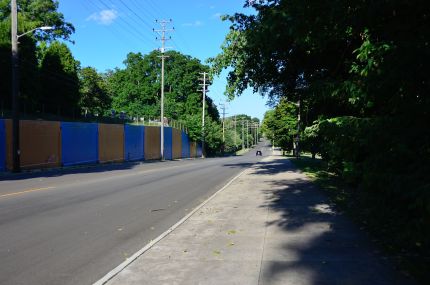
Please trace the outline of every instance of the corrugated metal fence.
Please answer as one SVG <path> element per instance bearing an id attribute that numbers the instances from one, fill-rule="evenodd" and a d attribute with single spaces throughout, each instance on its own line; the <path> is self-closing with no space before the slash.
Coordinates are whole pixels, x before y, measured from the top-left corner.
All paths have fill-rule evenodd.
<path id="1" fill-rule="evenodd" d="M 22 169 L 41 168 L 46 168 L 96 163 L 102 163 L 141 160 L 161 159 L 160 142 L 160 127 L 110 124 L 40 121 L 20 120 L 20 135 L 21 165 Z M 194 157 L 200 153 L 198 146 L 195 142 L 190 142 L 188 135 L 184 132 L 170 127 L 164 127 L 164 152 L 165 160 Z M 12 121 L 8 119 L 0 119 L 0 171 L 12 170 Z"/>
<path id="2" fill-rule="evenodd" d="M 98 125 L 94 123 L 83 123 L 61 122 L 62 144 L 62 164 L 65 166 L 94 163 L 98 163 Z"/>

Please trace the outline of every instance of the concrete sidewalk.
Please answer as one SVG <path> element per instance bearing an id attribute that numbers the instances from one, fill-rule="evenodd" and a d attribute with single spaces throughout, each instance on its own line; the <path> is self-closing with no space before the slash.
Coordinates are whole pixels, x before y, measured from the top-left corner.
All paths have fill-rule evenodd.
<path id="1" fill-rule="evenodd" d="M 343 216 L 333 211 L 324 195 L 320 193 L 305 175 L 296 171 L 288 160 L 279 156 L 270 156 L 247 170 L 229 186 L 218 194 L 176 229 L 148 250 L 107 283 L 112 285 L 137 284 L 370 284 L 411 284 L 388 264 L 377 252 L 370 243 L 367 236 L 361 232 Z"/>

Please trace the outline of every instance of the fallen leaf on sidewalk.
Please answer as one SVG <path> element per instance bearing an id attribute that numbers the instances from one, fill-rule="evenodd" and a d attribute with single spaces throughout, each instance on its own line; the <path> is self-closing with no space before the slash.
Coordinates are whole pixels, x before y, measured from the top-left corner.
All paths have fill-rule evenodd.
<path id="1" fill-rule="evenodd" d="M 154 212 L 166 210 L 162 208 L 158 208 L 160 209 L 152 209 L 151 212 Z"/>

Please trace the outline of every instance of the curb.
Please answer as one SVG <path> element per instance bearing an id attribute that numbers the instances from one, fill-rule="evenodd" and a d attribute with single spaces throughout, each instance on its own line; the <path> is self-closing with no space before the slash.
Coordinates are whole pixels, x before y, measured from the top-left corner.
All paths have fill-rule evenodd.
<path id="1" fill-rule="evenodd" d="M 228 187 L 238 178 L 250 168 L 247 168 L 234 177 L 228 182 L 222 188 L 218 190 L 211 196 L 199 205 L 192 211 L 189 213 L 174 225 L 167 230 L 149 243 L 126 260 L 109 272 L 103 277 L 94 283 L 92 285 L 101 285 L 105 284 L 138 258 L 156 244 L 172 232 L 186 221 L 194 214 L 215 197 L 219 193 L 226 189 Z"/>

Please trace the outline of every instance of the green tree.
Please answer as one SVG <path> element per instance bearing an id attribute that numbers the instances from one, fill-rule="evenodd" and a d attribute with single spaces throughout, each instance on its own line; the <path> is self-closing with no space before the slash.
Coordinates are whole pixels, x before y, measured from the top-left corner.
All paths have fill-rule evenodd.
<path id="1" fill-rule="evenodd" d="M 272 110 L 266 111 L 264 118 L 262 125 L 263 125 L 263 130 L 267 138 L 274 142 L 276 146 L 280 147 L 284 150 L 291 150 L 293 146 L 293 141 L 297 134 L 297 112 L 298 114 L 297 105 L 284 99 L 282 99 L 276 107 Z"/>
<path id="2" fill-rule="evenodd" d="M 78 71 L 79 69 L 79 62 L 75 60 L 71 52 L 65 43 L 53 42 L 44 52 L 42 57 L 40 70 L 42 90 L 41 102 L 44 106 L 44 111 L 50 113 L 56 113 L 60 115 L 75 116 L 79 113 L 79 109 L 78 105 L 80 100 Z"/>
<path id="3" fill-rule="evenodd" d="M 37 46 L 45 41 L 50 42 L 56 39 L 60 39 L 70 40 L 70 36 L 74 33 L 74 28 L 72 24 L 65 21 L 62 13 L 58 12 L 58 1 L 48 0 L 35 0 L 31 1 L 23 0 L 18 0 L 18 34 L 21 34 L 37 27 L 44 26 L 53 26 L 54 30 L 44 32 L 38 31 L 20 38 L 19 42 L 20 62 L 20 91 L 22 106 L 33 111 L 37 111 L 40 106 L 40 93 L 41 89 L 38 65 Z M 11 102 L 11 73 L 10 52 L 11 48 L 10 33 L 11 28 L 10 11 L 10 0 L 0 0 L 0 77 L 5 84 L 0 85 L 1 103 L 7 108 L 11 108 Z"/>
<path id="4" fill-rule="evenodd" d="M 116 69 L 107 75 L 108 90 L 112 100 L 112 108 L 118 111 L 124 111 L 129 114 L 154 117 L 159 115 L 159 101 L 158 97 L 160 85 L 158 79 L 158 63 L 159 59 L 154 52 L 147 56 L 140 54 L 129 53 L 124 63 L 126 69 Z"/>
<path id="5" fill-rule="evenodd" d="M 267 139 L 272 143 L 274 143 L 276 123 L 274 115 L 275 115 L 275 110 L 272 109 L 265 112 L 264 117 L 262 123 L 262 132 Z"/>
<path id="6" fill-rule="evenodd" d="M 85 114 L 89 113 L 101 115 L 105 114 L 109 111 L 110 105 L 110 99 L 104 78 L 92 67 L 86 67 L 80 70 L 79 69 L 80 91 L 80 97 L 79 106 L 81 110 Z"/>
<path id="7" fill-rule="evenodd" d="M 283 99 L 295 102 L 301 100 L 301 115 L 303 127 L 309 127 L 305 133 L 310 145 L 319 145 L 321 153 L 333 171 L 361 190 L 363 212 L 370 213 L 369 221 L 379 234 L 389 236 L 390 243 L 398 243 L 403 248 L 416 251 L 417 240 L 420 252 L 427 256 L 430 251 L 430 220 L 426 218 L 430 215 L 429 177 L 430 161 L 430 130 L 427 125 L 430 120 L 430 80 L 427 75 L 430 68 L 429 38 L 430 34 L 430 7 L 426 0 L 358 1 L 337 0 L 333 1 L 263 0 L 259 1 L 247 1 L 245 5 L 254 7 L 256 12 L 251 15 L 237 14 L 224 18 L 231 21 L 231 28 L 222 47 L 222 53 L 211 59 L 212 73 L 219 74 L 224 68 L 229 68 L 226 93 L 230 98 L 238 96 L 250 86 L 254 91 L 269 95 L 273 107 L 282 105 Z M 276 117 L 276 110 L 266 115 L 273 123 L 265 123 L 268 134 L 277 121 L 285 117 Z M 285 126 L 282 132 L 287 139 L 290 129 Z M 400 227 L 403 234 L 397 234 Z M 277 136 L 275 127 L 273 137 Z"/>
<path id="8" fill-rule="evenodd" d="M 159 51 L 154 51 L 146 55 L 138 53 L 129 53 L 124 63 L 125 69 L 115 69 L 107 74 L 107 86 L 109 94 L 112 99 L 112 108 L 118 111 L 124 111 L 128 114 L 146 117 L 160 117 L 160 81 L 161 63 Z M 166 53 L 168 57 L 165 62 L 165 108 L 164 113 L 166 117 L 181 121 L 187 125 L 191 139 L 200 141 L 202 137 L 202 127 L 201 123 L 202 109 L 202 93 L 197 90 L 201 88 L 199 84 L 200 72 L 209 71 L 209 67 L 202 64 L 199 60 L 174 51 L 170 51 Z M 205 145 L 207 153 L 215 153 L 219 147 L 217 129 L 214 125 L 219 124 L 219 113 L 210 96 L 206 96 L 205 112 L 207 125 L 206 134 L 208 141 Z"/>

